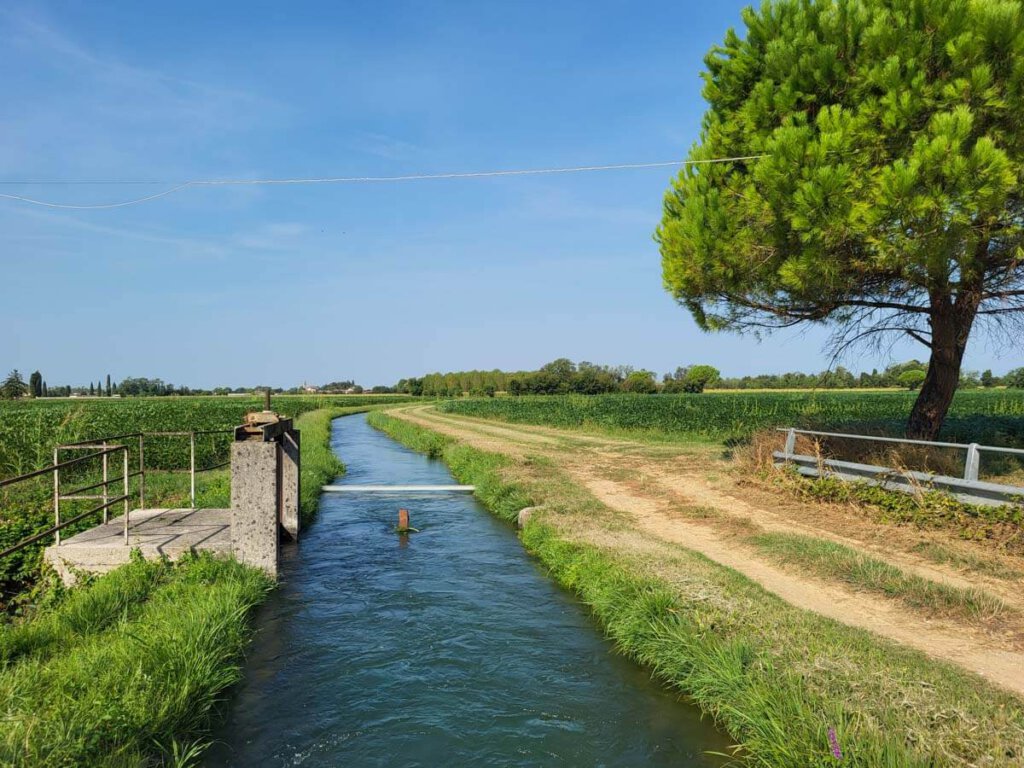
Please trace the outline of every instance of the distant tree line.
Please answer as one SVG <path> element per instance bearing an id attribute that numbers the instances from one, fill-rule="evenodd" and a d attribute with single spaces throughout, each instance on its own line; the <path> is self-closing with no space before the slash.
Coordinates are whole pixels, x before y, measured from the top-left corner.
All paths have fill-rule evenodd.
<path id="1" fill-rule="evenodd" d="M 119 393 L 119 387 L 111 379 L 108 373 L 105 378 L 105 384 L 101 379 L 84 386 L 58 385 L 50 386 L 38 370 L 31 372 L 27 384 L 19 370 L 13 369 L 0 384 L 0 399 L 18 399 L 26 397 L 36 398 L 57 397 L 68 397 L 74 395 L 105 396 L 109 397 Z"/>
<path id="2" fill-rule="evenodd" d="M 392 391 L 425 397 L 492 396 L 499 392 L 515 395 L 538 394 L 601 394 L 619 392 L 648 394 L 663 393 L 699 393 L 707 389 L 807 389 L 896 388 L 915 389 L 921 386 L 926 376 L 926 365 L 918 360 L 895 363 L 884 369 L 856 374 L 841 366 L 818 373 L 795 372 L 723 378 L 715 367 L 701 364 L 677 368 L 674 372 L 666 373 L 659 382 L 653 372 L 625 366 L 609 366 L 560 358 L 534 371 L 505 372 L 500 370 L 436 373 L 401 379 Z M 1024 368 L 1017 368 L 1000 377 L 987 370 L 980 373 L 972 371 L 963 372 L 960 381 L 960 388 L 984 388 L 1000 386 L 1024 388 Z"/>
<path id="3" fill-rule="evenodd" d="M 841 366 L 818 373 L 793 372 L 778 374 L 765 374 L 735 378 L 723 378 L 714 385 L 717 389 L 829 389 L 852 388 L 894 388 L 918 389 L 926 378 L 927 365 L 917 359 L 890 365 L 882 371 L 875 369 L 855 374 Z M 1002 386 L 1024 389 L 1024 368 L 1017 368 L 1001 376 L 995 376 L 991 370 L 961 372 L 958 388 L 966 389 Z"/>
<path id="4" fill-rule="evenodd" d="M 212 391 L 191 389 L 187 387 L 177 387 L 158 378 L 130 377 L 118 382 L 113 381 L 110 374 L 84 385 L 49 385 L 40 371 L 33 371 L 26 383 L 21 373 L 16 369 L 9 373 L 0 385 L 0 399 L 7 399 L 85 396 L 96 397 L 129 396 L 154 396 L 204 394 L 212 394 Z M 250 392 L 249 388 L 237 391 Z"/>
<path id="5" fill-rule="evenodd" d="M 396 392 L 430 397 L 481 396 L 492 396 L 499 392 L 515 395 L 536 394 L 602 394 L 620 392 L 638 393 L 675 392 L 699 392 L 719 379 L 719 371 L 711 366 L 702 365 L 677 368 L 675 372 L 664 376 L 662 383 L 658 383 L 655 372 L 635 369 L 629 366 L 608 366 L 585 361 L 576 363 L 566 358 L 560 358 L 545 365 L 536 371 L 505 372 L 500 370 L 435 373 L 400 380 L 394 388 Z"/>

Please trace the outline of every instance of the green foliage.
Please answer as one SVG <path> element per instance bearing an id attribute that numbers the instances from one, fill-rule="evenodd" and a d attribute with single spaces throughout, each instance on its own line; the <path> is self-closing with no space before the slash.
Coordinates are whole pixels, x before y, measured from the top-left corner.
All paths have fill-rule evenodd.
<path id="1" fill-rule="evenodd" d="M 621 385 L 622 392 L 637 394 L 655 394 L 658 390 L 657 385 L 653 373 L 645 370 L 630 372 Z"/>
<path id="2" fill-rule="evenodd" d="M 908 370 L 899 375 L 898 379 L 898 383 L 902 386 L 910 390 L 917 390 L 924 382 L 927 374 L 921 370 Z"/>
<path id="3" fill-rule="evenodd" d="M 706 393 L 699 398 L 684 395 L 634 396 L 630 395 L 529 397 L 444 401 L 437 406 L 443 411 L 471 416 L 558 427 L 631 432 L 670 438 L 692 438 L 729 441 L 745 439 L 757 431 L 776 427 L 829 428 L 898 434 L 912 404 L 913 394 L 895 391 L 891 392 L 826 392 Z M 944 435 L 954 441 L 1024 446 L 1024 394 L 1015 390 L 958 391 L 947 421 Z"/>
<path id="4" fill-rule="evenodd" d="M 709 365 L 697 365 L 687 368 L 678 368 L 674 375 L 666 375 L 662 389 L 663 393 L 670 394 L 685 392 L 690 393 L 702 393 L 706 387 L 713 385 L 720 381 L 720 373 L 718 369 Z"/>
<path id="5" fill-rule="evenodd" d="M 0 398 L 7 400 L 14 400 L 24 397 L 28 392 L 28 388 L 23 379 L 19 371 L 16 369 L 11 371 L 0 385 Z"/>
<path id="6" fill-rule="evenodd" d="M 43 397 L 43 381 L 41 373 L 37 370 L 30 375 L 28 390 L 29 394 L 33 397 Z"/>
<path id="7" fill-rule="evenodd" d="M 162 397 L 142 399 L 107 399 L 78 402 L 71 400 L 37 400 L 0 403 L 0 477 L 7 477 L 37 469 L 50 463 L 54 444 L 145 431 L 178 431 L 228 429 L 241 423 L 246 413 L 263 408 L 262 399 L 255 397 Z M 273 408 L 281 414 L 293 417 L 320 408 L 395 404 L 410 400 L 399 396 L 281 396 L 273 398 Z M 188 465 L 188 437 L 153 439 L 146 445 L 146 464 L 147 468 L 180 469 Z M 197 440 L 197 464 L 200 468 L 226 460 L 230 436 L 206 437 Z"/>
<path id="8" fill-rule="evenodd" d="M 822 319 L 854 297 L 930 285 L 953 259 L 961 275 L 1013 268 L 1022 225 L 1017 217 L 1024 141 L 1016 119 L 1024 100 L 1024 76 L 1014 63 L 1024 57 L 1024 21 L 1018 3 L 927 0 L 805 2 L 779 0 L 743 12 L 748 34 L 743 38 L 732 32 L 707 55 L 704 94 L 710 105 L 693 159 L 765 154 L 763 159 L 686 168 L 667 197 L 665 218 L 660 229 L 666 283 L 705 327 L 731 327 L 747 317 L 735 304 L 718 305 L 716 296 L 747 297 L 746 310 L 758 301 L 794 309 L 812 305 L 811 319 Z M 999 230 L 998 244 L 979 252 L 977 246 Z"/>
<path id="9" fill-rule="evenodd" d="M 1024 389 L 1024 366 L 1010 371 L 1003 378 L 1004 383 L 1009 387 L 1017 389 Z"/>
<path id="10" fill-rule="evenodd" d="M 1024 307 L 1024 136 L 1018 121 L 1024 102 L 1024 12 L 1014 0 L 831 0 L 774 0 L 744 11 L 745 37 L 732 31 L 707 55 L 704 95 L 709 105 L 692 159 L 667 194 L 659 233 L 665 286 L 704 329 L 760 330 L 806 322 L 833 324 L 837 348 L 868 339 L 883 344 L 883 335 L 914 338 L 931 348 L 932 378 L 924 385 L 909 428 L 912 434 L 931 437 L 942 423 L 975 319 L 994 313 L 1006 324 Z M 729 156 L 749 159 L 700 164 Z"/>
<path id="11" fill-rule="evenodd" d="M 0 699 L 5 702 L 5 716 L 0 722 L 0 764 L 62 766 L 93 765 L 157 765 L 181 752 L 183 742 L 203 732 L 214 707 L 225 689 L 238 680 L 242 652 L 250 633 L 246 615 L 263 599 L 271 584 L 263 573 L 231 561 L 201 556 L 185 558 L 179 565 L 138 560 L 71 592 L 63 604 L 17 624 L 0 628 L 0 646 L 4 653 L 0 676 Z M 196 752 L 196 741 L 187 751 Z"/>

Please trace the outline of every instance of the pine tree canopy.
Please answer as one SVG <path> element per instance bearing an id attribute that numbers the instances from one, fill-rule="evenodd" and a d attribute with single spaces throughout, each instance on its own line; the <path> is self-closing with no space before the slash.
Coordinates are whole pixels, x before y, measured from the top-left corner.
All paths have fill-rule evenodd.
<path id="1" fill-rule="evenodd" d="M 709 106 L 690 160 L 760 156 L 746 161 L 687 165 L 667 193 L 659 232 L 665 286 L 707 330 L 761 331 L 806 322 L 829 324 L 834 330 L 833 349 L 840 352 L 854 342 L 894 340 L 894 335 L 911 337 L 933 351 L 928 379 L 919 402 L 931 400 L 932 418 L 945 416 L 941 401 L 958 373 L 968 336 L 976 320 L 995 330 L 1019 318 L 1024 304 L 1024 187 L 1024 23 L 1021 2 L 1002 0 L 777 0 L 744 12 L 745 36 L 732 31 L 707 55 L 704 94 Z"/>

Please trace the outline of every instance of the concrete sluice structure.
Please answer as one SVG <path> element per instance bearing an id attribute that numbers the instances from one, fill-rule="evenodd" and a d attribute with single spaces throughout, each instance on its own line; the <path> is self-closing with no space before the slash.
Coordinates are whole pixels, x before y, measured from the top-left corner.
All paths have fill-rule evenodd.
<path id="1" fill-rule="evenodd" d="M 230 458 L 231 507 L 226 509 L 137 509 L 101 524 L 47 548 L 44 556 L 66 583 L 73 583 L 80 572 L 101 573 L 109 571 L 129 561 L 134 549 L 149 559 L 164 557 L 175 560 L 186 553 L 208 551 L 218 555 L 232 555 L 241 562 L 262 569 L 276 579 L 279 565 L 279 546 L 284 541 L 297 541 L 299 534 L 300 436 L 290 419 L 283 419 L 269 411 L 249 414 L 245 424 L 235 429 Z"/>

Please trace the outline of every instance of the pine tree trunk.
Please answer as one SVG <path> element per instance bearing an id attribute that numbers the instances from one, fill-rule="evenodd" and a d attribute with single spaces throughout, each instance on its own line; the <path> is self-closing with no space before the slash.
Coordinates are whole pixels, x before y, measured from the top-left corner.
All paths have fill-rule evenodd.
<path id="1" fill-rule="evenodd" d="M 932 333 L 932 344 L 930 360 L 925 379 L 908 421 L 906 436 L 912 439 L 933 440 L 937 438 L 958 386 L 962 362 L 971 328 L 976 315 L 980 294 L 977 298 L 972 294 L 962 293 L 954 303 L 947 297 L 933 298 L 930 322 Z"/>

